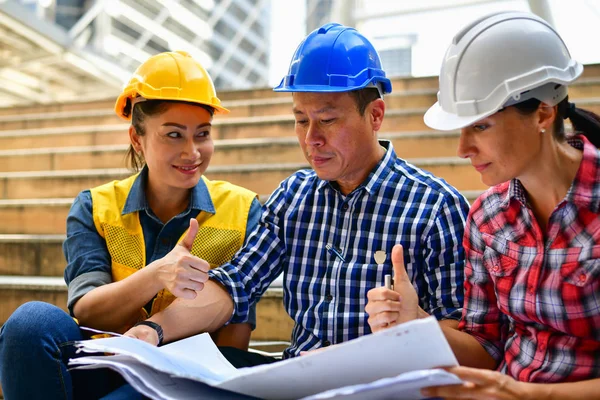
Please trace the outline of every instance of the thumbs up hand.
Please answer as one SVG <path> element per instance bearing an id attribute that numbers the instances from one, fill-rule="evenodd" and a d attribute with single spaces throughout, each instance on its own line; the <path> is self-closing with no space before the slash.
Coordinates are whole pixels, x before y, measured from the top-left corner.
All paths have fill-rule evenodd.
<path id="1" fill-rule="evenodd" d="M 198 221 L 193 218 L 190 221 L 190 227 L 182 241 L 173 248 L 166 256 L 161 259 L 156 261 L 156 276 L 164 288 L 170 291 L 174 296 L 186 299 L 194 299 L 199 291 L 204 288 L 204 284 L 208 279 L 208 273 L 210 266 L 207 262 L 191 254 L 193 243 L 198 231 Z"/>
<path id="2" fill-rule="evenodd" d="M 394 272 L 394 290 L 381 287 L 371 289 L 367 294 L 368 301 L 365 310 L 369 316 L 368 322 L 373 332 L 385 329 L 386 327 L 417 319 L 420 315 L 419 311 L 418 296 L 406 271 L 404 262 L 402 245 L 395 245 L 392 251 L 392 260 Z"/>

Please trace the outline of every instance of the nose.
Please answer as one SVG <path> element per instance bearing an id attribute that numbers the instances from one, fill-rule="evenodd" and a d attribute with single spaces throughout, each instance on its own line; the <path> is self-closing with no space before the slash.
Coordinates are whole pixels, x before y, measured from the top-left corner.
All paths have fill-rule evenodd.
<path id="1" fill-rule="evenodd" d="M 305 138 L 305 142 L 308 146 L 319 147 L 324 144 L 324 136 L 318 125 L 318 123 L 314 122 L 310 122 L 306 132 Z"/>
<path id="2" fill-rule="evenodd" d="M 462 128 L 460 134 L 459 141 L 457 149 L 457 153 L 458 157 L 463 158 L 471 158 L 476 152 L 476 147 L 472 144 L 472 139 L 467 129 L 468 128 Z"/>
<path id="3" fill-rule="evenodd" d="M 191 138 L 186 140 L 181 155 L 183 159 L 195 160 L 199 158 L 199 151 L 195 142 L 193 136 Z"/>

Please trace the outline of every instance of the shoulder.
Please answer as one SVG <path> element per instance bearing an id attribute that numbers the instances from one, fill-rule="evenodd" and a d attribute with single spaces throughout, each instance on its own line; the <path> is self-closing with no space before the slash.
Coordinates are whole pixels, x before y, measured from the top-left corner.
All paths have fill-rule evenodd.
<path id="1" fill-rule="evenodd" d="M 210 180 L 204 177 L 203 176 L 203 181 L 209 191 L 212 198 L 224 196 L 236 198 L 241 198 L 246 200 L 251 201 L 257 197 L 256 193 L 248 189 L 241 186 L 236 185 L 226 181 L 214 180 Z"/>
<path id="2" fill-rule="evenodd" d="M 489 188 L 474 201 L 470 209 L 469 216 L 469 220 L 472 220 L 477 226 L 484 224 L 498 214 L 502 212 L 506 205 L 508 200 L 510 181 L 497 185 Z"/>
<path id="3" fill-rule="evenodd" d="M 419 201 L 424 201 L 429 204 L 434 203 L 438 203 L 468 209 L 469 205 L 465 197 L 453 186 L 443 179 L 398 157 L 393 166 L 393 172 L 392 183 L 398 185 L 406 194 Z"/>

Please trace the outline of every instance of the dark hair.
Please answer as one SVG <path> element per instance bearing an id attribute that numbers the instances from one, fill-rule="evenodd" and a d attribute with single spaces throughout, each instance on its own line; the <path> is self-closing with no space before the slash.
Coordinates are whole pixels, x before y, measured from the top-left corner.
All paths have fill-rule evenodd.
<path id="1" fill-rule="evenodd" d="M 350 95 L 354 98 L 357 106 L 357 109 L 360 115 L 363 116 L 368 105 L 373 101 L 381 97 L 377 88 L 370 87 L 364 88 L 356 90 L 350 91 Z"/>
<path id="2" fill-rule="evenodd" d="M 590 111 L 576 107 L 574 103 L 569 103 L 568 96 L 557 105 L 557 113 L 556 118 L 553 124 L 555 139 L 562 142 L 566 140 L 566 136 L 564 126 L 564 119 L 570 119 L 573 128 L 573 132 L 583 134 L 593 144 L 597 147 L 600 147 L 600 116 Z M 518 103 L 513 106 L 519 112 L 524 115 L 529 115 L 539 108 L 541 101 L 533 98 L 520 103 Z"/>
<path id="3" fill-rule="evenodd" d="M 146 100 L 135 104 L 132 111 L 132 117 L 131 124 L 134 128 L 137 135 L 144 136 L 146 132 L 145 131 L 144 122 L 147 117 L 152 117 L 161 114 L 166 111 L 169 106 L 174 103 L 179 103 L 188 104 L 201 107 L 208 111 L 212 117 L 215 111 L 212 107 L 202 104 L 190 102 L 166 100 Z M 137 153 L 131 144 L 130 144 L 126 155 L 127 163 L 134 171 L 138 171 L 144 167 L 145 161 L 143 155 Z M 125 110 L 129 110 L 131 107 L 131 99 L 127 99 Z"/>

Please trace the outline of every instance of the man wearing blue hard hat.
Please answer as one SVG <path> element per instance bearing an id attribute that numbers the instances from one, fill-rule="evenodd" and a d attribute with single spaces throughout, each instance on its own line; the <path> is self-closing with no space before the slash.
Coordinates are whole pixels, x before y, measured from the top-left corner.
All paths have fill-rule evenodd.
<path id="1" fill-rule="evenodd" d="M 208 272 L 209 280 L 194 300 L 177 299 L 165 310 L 152 316 L 150 320 L 162 326 L 165 342 L 173 341 L 199 332 L 216 330 L 224 324 L 247 321 L 250 307 L 257 302 L 273 280 L 283 273 L 285 308 L 295 322 L 290 347 L 284 351 L 284 358 L 298 356 L 302 352 L 350 340 L 371 332 L 365 308 L 368 290 L 384 284 L 385 276 L 392 273 L 392 248 L 400 242 L 404 248 L 403 254 L 413 284 L 418 289 L 421 309 L 456 327 L 462 308 L 464 255 L 462 247 L 463 228 L 469 204 L 455 189 L 442 180 L 398 158 L 390 141 L 378 141 L 377 133 L 383 123 L 385 112 L 383 95 L 392 92 L 391 84 L 381 67 L 379 56 L 371 43 L 355 29 L 336 24 L 327 24 L 309 34 L 299 46 L 291 62 L 288 74 L 274 90 L 293 92 L 293 112 L 296 120 L 295 129 L 301 147 L 313 170 L 300 170 L 283 181 L 264 205 L 260 223 L 232 261 Z M 273 362 L 273 358 L 223 347 L 223 354 L 237 367 Z M 156 336 L 143 325 L 131 329 L 128 334 L 156 344 Z"/>

